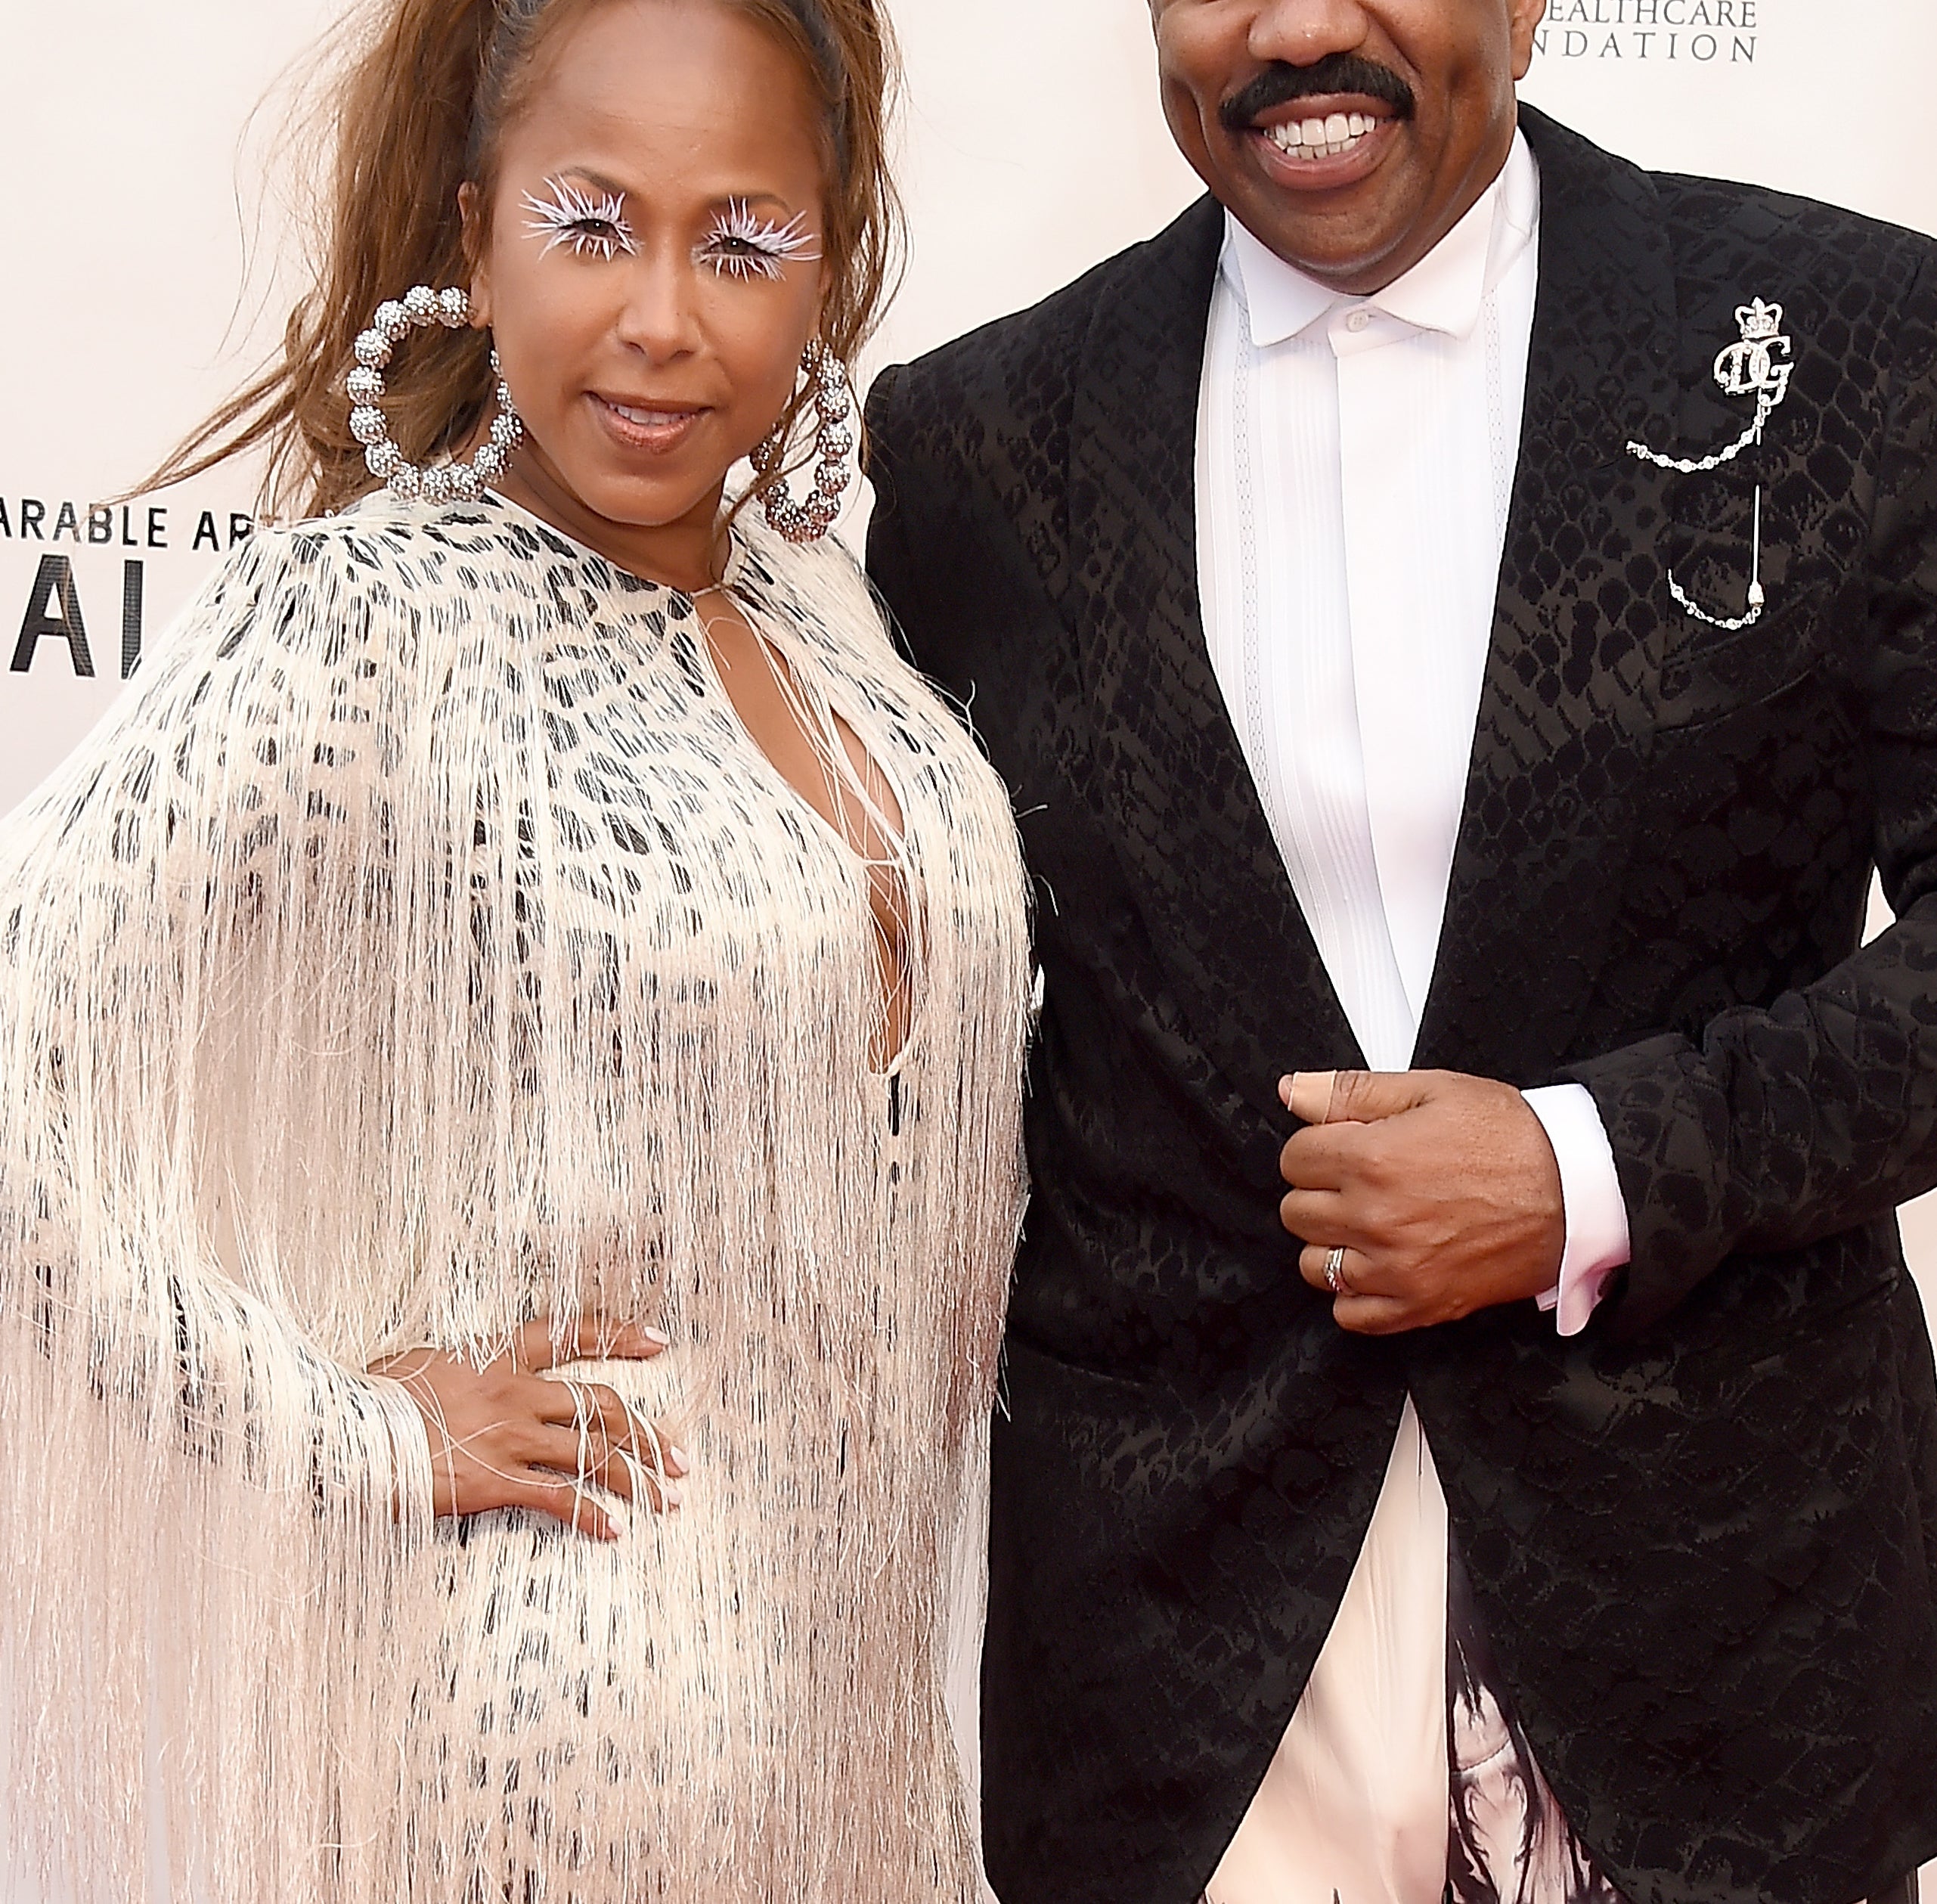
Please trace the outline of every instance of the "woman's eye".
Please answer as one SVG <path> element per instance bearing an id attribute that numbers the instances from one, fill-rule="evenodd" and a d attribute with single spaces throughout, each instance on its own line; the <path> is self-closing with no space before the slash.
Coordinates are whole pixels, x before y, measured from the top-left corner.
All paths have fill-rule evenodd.
<path id="1" fill-rule="evenodd" d="M 590 220 L 577 222 L 571 227 L 569 240 L 581 256 L 590 250 L 609 259 L 621 248 L 621 235 L 618 227 L 608 220 Z"/>
<path id="2" fill-rule="evenodd" d="M 770 280 L 776 280 L 783 274 L 780 259 L 751 240 L 733 234 L 720 234 L 709 239 L 700 250 L 700 261 L 711 265 L 718 274 L 744 278 L 755 274 Z"/>
<path id="3" fill-rule="evenodd" d="M 576 256 L 609 259 L 621 253 L 633 256 L 637 250 L 631 229 L 623 215 L 623 200 L 615 193 L 593 194 L 563 179 L 545 181 L 549 197 L 541 197 L 527 191 L 522 196 L 528 234 L 544 240 L 543 256 L 560 246 L 569 247 Z"/>
<path id="4" fill-rule="evenodd" d="M 807 228 L 807 214 L 798 213 L 783 224 L 756 214 L 745 200 L 730 200 L 696 252 L 696 261 L 711 266 L 717 275 L 745 280 L 755 276 L 772 281 L 781 278 L 785 265 L 795 262 L 819 262 L 822 255 L 814 236 Z"/>

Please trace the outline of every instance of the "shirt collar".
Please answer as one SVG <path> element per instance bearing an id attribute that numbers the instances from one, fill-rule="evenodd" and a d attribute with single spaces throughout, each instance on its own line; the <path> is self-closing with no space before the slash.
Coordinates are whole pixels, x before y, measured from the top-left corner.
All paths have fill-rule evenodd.
<path id="1" fill-rule="evenodd" d="M 1523 134 L 1517 131 L 1506 163 L 1481 197 L 1435 248 L 1401 277 L 1368 298 L 1342 296 L 1281 259 L 1227 211 L 1222 266 L 1247 305 L 1253 344 L 1262 350 L 1304 332 L 1340 305 L 1367 306 L 1413 327 L 1464 340 L 1477 329 L 1486 299 L 1536 240 L 1539 221 L 1539 184 L 1537 165 Z"/>

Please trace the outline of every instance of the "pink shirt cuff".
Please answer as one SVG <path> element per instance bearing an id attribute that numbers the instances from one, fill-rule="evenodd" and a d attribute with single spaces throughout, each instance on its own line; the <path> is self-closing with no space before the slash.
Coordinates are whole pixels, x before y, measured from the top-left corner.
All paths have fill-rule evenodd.
<path id="1" fill-rule="evenodd" d="M 1630 1260 L 1629 1220 L 1610 1147 L 1591 1094 L 1583 1085 L 1570 1084 L 1529 1090 L 1522 1094 L 1545 1130 L 1560 1171 L 1567 1236 L 1557 1282 L 1537 1299 L 1542 1310 L 1554 1312 L 1558 1333 L 1564 1338 L 1578 1334 L 1585 1327 L 1616 1273 Z"/>

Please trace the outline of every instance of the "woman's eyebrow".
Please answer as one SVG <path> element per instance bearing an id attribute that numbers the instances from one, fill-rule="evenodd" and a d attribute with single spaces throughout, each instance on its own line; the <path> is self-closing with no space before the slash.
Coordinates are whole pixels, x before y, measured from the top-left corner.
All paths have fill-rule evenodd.
<path id="1" fill-rule="evenodd" d="M 601 191 L 622 197 L 628 196 L 629 188 L 590 167 L 577 165 L 567 165 L 553 176 L 584 181 Z"/>
<path id="2" fill-rule="evenodd" d="M 710 214 L 730 210 L 735 206 L 749 207 L 771 207 L 785 217 L 792 217 L 795 206 L 778 193 L 754 189 L 754 192 L 721 192 L 706 205 Z M 550 176 L 590 187 L 597 192 L 609 192 L 617 197 L 631 197 L 631 188 L 590 165 L 563 165 Z"/>
<path id="3" fill-rule="evenodd" d="M 788 200 L 775 193 L 764 191 L 733 191 L 714 200 L 709 209 L 715 211 L 730 209 L 735 206 L 755 207 L 772 206 L 785 213 L 792 214 L 793 208 Z"/>
<path id="4" fill-rule="evenodd" d="M 790 216 L 794 209 L 789 201 L 776 193 L 763 189 L 729 191 L 720 193 L 708 203 L 708 211 L 721 211 L 737 206 L 773 207 Z M 600 191 L 626 197 L 631 195 L 630 187 L 591 166 L 574 164 L 562 167 L 553 176 L 584 183 Z"/>

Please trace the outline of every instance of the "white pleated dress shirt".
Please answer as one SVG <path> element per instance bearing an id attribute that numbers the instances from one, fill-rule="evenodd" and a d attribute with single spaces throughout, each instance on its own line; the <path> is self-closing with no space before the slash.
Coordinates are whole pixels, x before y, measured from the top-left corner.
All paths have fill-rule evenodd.
<path id="1" fill-rule="evenodd" d="M 1539 174 L 1531 151 L 1517 136 L 1505 168 L 1458 225 L 1414 269 L 1370 298 L 1341 297 L 1291 268 L 1231 219 L 1211 307 L 1198 419 L 1197 507 L 1201 597 L 1213 668 L 1305 918 L 1368 1063 L 1381 1071 L 1409 1068 L 1436 958 L 1491 634 L 1523 411 L 1538 277 Z M 1439 1904 L 1446 1879 L 1449 1782 L 1446 1715 L 1446 1516 L 1431 1457 L 1409 1402 L 1364 1548 L 1306 1692 L 1255 1801 L 1208 1891 L 1220 1904 Z M 1607 1277 L 1628 1258 L 1628 1226 L 1609 1146 L 1590 1094 L 1570 1084 L 1526 1093 L 1554 1146 L 1567 1209 L 1567 1238 L 1558 1286 L 1542 1299 L 1564 1334 L 1585 1326 Z M 1312 1067 L 1307 1053 L 1285 1053 L 1286 1070 Z"/>

